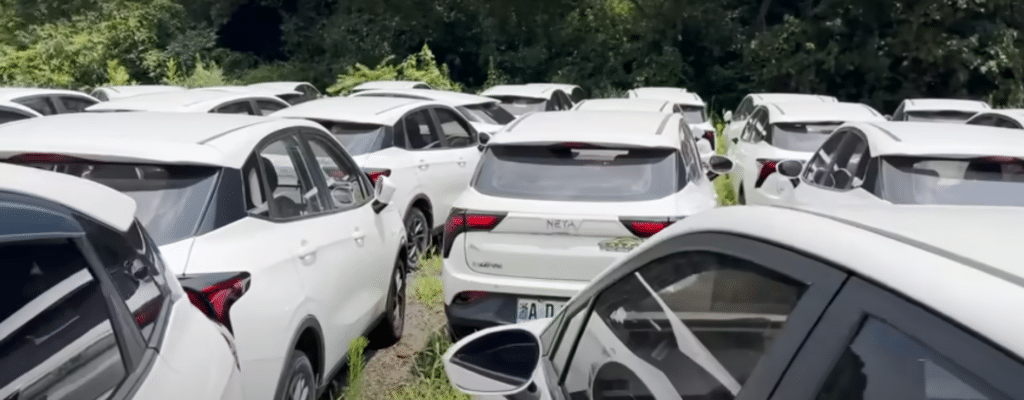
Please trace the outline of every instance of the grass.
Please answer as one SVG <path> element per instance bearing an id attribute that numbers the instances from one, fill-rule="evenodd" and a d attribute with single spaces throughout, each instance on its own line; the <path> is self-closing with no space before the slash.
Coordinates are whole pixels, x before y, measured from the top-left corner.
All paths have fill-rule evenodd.
<path id="1" fill-rule="evenodd" d="M 736 195 L 729 175 L 721 175 L 713 183 L 718 196 L 720 206 L 729 206 L 738 204 Z M 716 152 L 721 155 L 726 155 L 729 145 L 724 136 L 724 122 L 719 118 L 713 118 L 716 131 L 716 144 L 717 142 Z"/>
<path id="2" fill-rule="evenodd" d="M 454 388 L 448 379 L 443 366 L 443 355 L 452 344 L 443 328 L 430 336 L 424 350 L 417 354 L 413 368 L 415 378 L 410 384 L 394 392 L 391 398 L 397 400 L 470 400 L 471 397 L 460 392 Z"/>
<path id="3" fill-rule="evenodd" d="M 440 275 L 443 267 L 442 258 L 435 252 L 426 253 L 421 257 L 420 264 L 420 273 L 413 283 L 413 295 L 419 302 L 430 307 L 440 307 L 443 302 L 443 287 Z"/>
<path id="4" fill-rule="evenodd" d="M 340 399 L 351 400 L 362 399 L 363 377 L 363 372 L 365 368 L 365 363 L 364 352 L 369 342 L 367 338 L 363 337 L 358 337 L 350 343 L 348 354 L 349 367 L 348 370 L 348 384 L 343 393 Z"/>

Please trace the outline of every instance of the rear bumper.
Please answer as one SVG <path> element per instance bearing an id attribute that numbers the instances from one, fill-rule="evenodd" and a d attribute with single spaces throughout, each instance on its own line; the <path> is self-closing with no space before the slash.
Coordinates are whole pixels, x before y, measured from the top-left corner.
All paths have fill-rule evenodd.
<path id="1" fill-rule="evenodd" d="M 511 324 L 516 323 L 517 301 L 520 296 L 506 293 L 490 293 L 487 297 L 468 304 L 447 303 L 444 308 L 448 323 L 448 328 L 453 337 L 457 339 L 468 335 L 478 330 L 499 325 Z M 527 296 L 533 299 L 552 301 L 567 302 L 570 297 L 557 297 Z"/>

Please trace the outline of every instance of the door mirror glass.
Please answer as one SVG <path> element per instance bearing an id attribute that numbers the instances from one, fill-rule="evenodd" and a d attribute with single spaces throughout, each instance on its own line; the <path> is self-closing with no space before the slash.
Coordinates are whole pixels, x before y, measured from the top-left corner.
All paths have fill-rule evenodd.
<path id="1" fill-rule="evenodd" d="M 797 160 L 786 160 L 777 164 L 776 169 L 779 174 L 787 178 L 795 178 L 799 177 L 804 165 L 803 161 Z"/>
<path id="2" fill-rule="evenodd" d="M 732 111 L 726 111 L 723 117 L 724 121 L 726 121 L 727 122 L 732 121 L 733 115 Z"/>
<path id="3" fill-rule="evenodd" d="M 488 133 L 484 132 L 480 132 L 478 135 L 478 139 L 480 144 L 487 144 L 491 139 L 491 135 Z"/>
<path id="4" fill-rule="evenodd" d="M 540 362 L 540 341 L 532 332 L 515 326 L 502 326 L 481 331 L 467 337 L 452 347 L 444 357 L 444 364 L 447 375 L 456 388 L 470 395 L 494 395 L 498 396 L 515 394 L 524 390 L 532 382 L 532 377 Z"/>
<path id="5" fill-rule="evenodd" d="M 713 155 L 708 159 L 709 169 L 713 172 L 719 174 L 724 174 L 729 172 L 733 169 L 734 163 L 731 159 L 725 156 L 719 155 Z"/>
<path id="6" fill-rule="evenodd" d="M 390 203 L 396 190 L 396 188 L 388 176 L 379 176 L 374 188 L 375 198 L 375 210 L 379 207 L 378 212 Z"/>

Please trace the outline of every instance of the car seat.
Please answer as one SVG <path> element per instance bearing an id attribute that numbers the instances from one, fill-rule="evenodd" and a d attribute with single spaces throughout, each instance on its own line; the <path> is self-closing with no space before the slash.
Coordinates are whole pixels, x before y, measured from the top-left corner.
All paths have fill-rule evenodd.
<path id="1" fill-rule="evenodd" d="M 259 160 L 262 165 L 266 180 L 269 187 L 269 196 L 264 196 L 265 198 L 269 197 L 279 217 L 289 217 L 298 216 L 303 214 L 304 208 L 293 200 L 282 194 L 277 194 L 276 191 L 278 187 L 278 177 L 273 163 L 266 157 L 260 155 Z"/>

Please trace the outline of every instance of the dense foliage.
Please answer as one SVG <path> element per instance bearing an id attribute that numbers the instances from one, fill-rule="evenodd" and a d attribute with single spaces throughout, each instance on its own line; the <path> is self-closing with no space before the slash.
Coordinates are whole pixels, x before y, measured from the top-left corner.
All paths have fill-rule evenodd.
<path id="1" fill-rule="evenodd" d="M 901 99 L 913 96 L 969 97 L 989 100 L 998 105 L 1024 104 L 1024 2 L 1017 0 L 441 0 L 422 2 L 407 0 L 0 0 L 0 83 L 7 85 L 39 85 L 81 88 L 120 82 L 178 82 L 189 86 L 273 80 L 306 80 L 333 93 L 342 93 L 365 79 L 388 78 L 429 80 L 441 87 L 475 90 L 499 82 L 553 81 L 578 83 L 596 95 L 614 94 L 639 85 L 682 86 L 698 92 L 717 109 L 731 107 L 749 91 L 794 91 L 832 93 L 847 101 L 862 101 L 888 111 Z"/>

